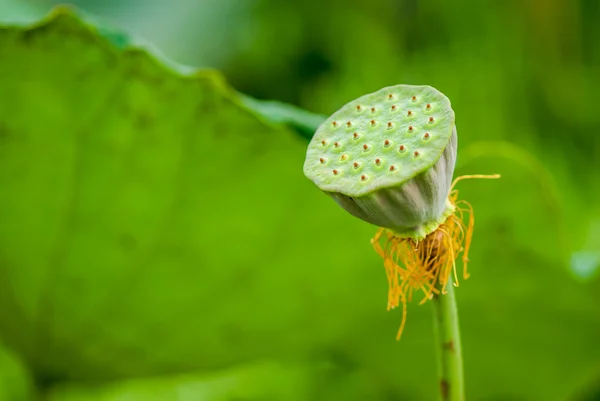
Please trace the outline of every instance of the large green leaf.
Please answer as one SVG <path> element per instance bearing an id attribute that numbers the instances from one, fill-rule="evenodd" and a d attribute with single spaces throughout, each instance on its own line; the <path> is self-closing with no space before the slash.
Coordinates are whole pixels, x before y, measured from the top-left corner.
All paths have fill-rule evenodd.
<path id="1" fill-rule="evenodd" d="M 387 399 L 430 400 L 437 391 L 429 309 L 410 306 L 408 326 L 400 344 L 394 341 L 400 313 L 385 313 L 386 285 L 381 263 L 367 242 L 374 229 L 346 214 L 301 175 L 306 142 L 280 122 L 289 122 L 304 135 L 319 117 L 309 122 L 283 106 L 256 103 L 233 92 L 214 71 L 185 73 L 140 49 L 129 47 L 127 39 L 110 31 L 96 28 L 63 9 L 37 26 L 0 29 L 0 315 L 0 334 L 42 379 L 99 381 L 230 367 L 267 360 L 296 361 L 309 366 L 332 365 L 332 369 L 301 385 L 311 387 L 306 399 Z M 472 399 L 563 400 L 599 376 L 600 298 L 588 284 L 576 282 L 565 271 L 552 220 L 543 192 L 533 177 L 511 161 L 493 159 L 485 169 L 504 174 L 502 181 L 462 184 L 464 196 L 474 203 L 478 218 L 471 265 L 473 277 L 459 287 L 468 387 Z M 85 390 L 73 390 L 79 399 L 95 399 Z M 462 167 L 465 173 L 483 165 L 469 162 Z M 537 226 L 539 233 L 531 238 L 531 225 Z"/>

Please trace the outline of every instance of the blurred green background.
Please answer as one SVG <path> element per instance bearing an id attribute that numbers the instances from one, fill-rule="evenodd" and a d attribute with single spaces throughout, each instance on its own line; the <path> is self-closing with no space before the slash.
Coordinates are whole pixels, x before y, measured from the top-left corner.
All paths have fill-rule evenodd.
<path id="1" fill-rule="evenodd" d="M 111 58 L 95 48 L 95 40 L 64 41 L 67 28 L 23 42 L 6 33 L 0 55 L 0 400 L 383 400 L 435 400 L 437 388 L 430 305 L 411 305 L 402 341 L 394 342 L 401 312 L 386 312 L 387 288 L 383 266 L 368 241 L 376 229 L 347 215 L 301 175 L 307 139 L 246 109 L 216 74 L 201 72 L 199 80 L 184 79 L 132 52 Z M 453 1 L 377 0 L 356 3 L 338 0 L 176 0 L 83 0 L 71 2 L 99 23 L 127 33 L 178 64 L 219 70 L 234 90 L 261 99 L 280 100 L 326 116 L 355 97 L 397 83 L 434 85 L 452 100 L 459 134 L 458 174 L 501 173 L 502 180 L 461 182 L 461 196 L 475 207 L 476 224 L 470 266 L 471 276 L 457 291 L 462 329 L 468 399 L 486 401 L 600 401 L 600 48 L 600 1 L 594 0 Z M 5 24 L 31 24 L 60 2 L 37 0 L 0 0 L 0 20 Z M 137 118 L 122 110 L 144 111 Z M 85 76 L 71 74 L 83 65 Z"/>

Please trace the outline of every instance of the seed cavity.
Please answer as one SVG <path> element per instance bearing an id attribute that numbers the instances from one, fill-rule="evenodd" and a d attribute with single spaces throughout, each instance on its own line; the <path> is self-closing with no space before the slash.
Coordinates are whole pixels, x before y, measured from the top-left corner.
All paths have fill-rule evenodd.
<path id="1" fill-rule="evenodd" d="M 423 135 L 423 139 L 427 140 L 428 139 L 430 138 L 430 134 L 427 132 Z"/>
<path id="2" fill-rule="evenodd" d="M 338 126 L 338 122 L 337 121 L 333 121 L 332 124 L 333 127 L 337 127 Z"/>
<path id="3" fill-rule="evenodd" d="M 394 96 L 393 94 L 388 94 L 388 99 L 391 100 L 395 97 Z"/>
<path id="4" fill-rule="evenodd" d="M 356 105 L 356 109 L 358 113 L 359 112 L 362 111 L 362 106 L 360 105 Z"/>
<path id="5" fill-rule="evenodd" d="M 412 99 L 411 97 L 412 102 L 416 102 L 417 101 L 417 97 L 416 96 L 412 96 Z"/>
<path id="6" fill-rule="evenodd" d="M 341 144 L 340 143 L 336 141 L 335 143 L 334 141 L 334 147 L 337 148 L 341 147 Z"/>
<path id="7" fill-rule="evenodd" d="M 375 158 L 375 164 L 378 166 L 380 166 L 382 163 L 381 159 L 377 158 L 376 160 Z"/>
<path id="8" fill-rule="evenodd" d="M 412 125 L 408 127 L 407 131 L 410 133 L 411 133 L 415 130 L 414 129 Z"/>
<path id="9" fill-rule="evenodd" d="M 319 160 L 321 164 L 325 164 L 327 161 L 326 159 L 321 157 L 320 159 L 319 157 Z"/>
<path id="10" fill-rule="evenodd" d="M 397 110 L 397 106 L 396 105 L 392 105 L 391 108 L 392 111 L 396 111 Z"/>
<path id="11" fill-rule="evenodd" d="M 361 175 L 361 181 L 366 181 L 368 177 L 366 176 L 368 175 Z"/>
<path id="12" fill-rule="evenodd" d="M 431 110 L 431 104 L 427 103 L 426 105 L 426 109 L 427 111 Z"/>
<path id="13" fill-rule="evenodd" d="M 340 160 L 343 161 L 347 160 L 348 156 L 347 154 L 344 154 L 340 156 Z"/>
<path id="14" fill-rule="evenodd" d="M 413 155 L 415 158 L 419 157 L 420 153 L 417 151 L 416 150 L 413 154 Z"/>
<path id="15" fill-rule="evenodd" d="M 400 145 L 399 147 L 399 151 L 402 152 L 404 152 L 406 149 L 405 145 Z"/>
<path id="16" fill-rule="evenodd" d="M 361 136 L 356 132 L 354 132 L 353 135 L 353 139 L 355 139 L 355 140 L 359 138 Z"/>
<path id="17" fill-rule="evenodd" d="M 390 140 L 386 139 L 384 142 L 384 147 L 386 147 L 386 148 L 390 146 L 391 144 Z"/>
<path id="18" fill-rule="evenodd" d="M 354 169 L 358 169 L 360 167 L 360 163 L 358 162 L 354 162 L 353 165 Z"/>
<path id="19" fill-rule="evenodd" d="M 374 107 L 371 108 L 371 113 L 375 113 L 376 112 L 376 108 Z"/>
<path id="20" fill-rule="evenodd" d="M 373 127 L 377 125 L 377 121 L 373 120 L 371 120 L 370 123 L 371 126 Z"/>
<path id="21" fill-rule="evenodd" d="M 434 117 L 429 117 L 428 121 L 430 124 L 434 123 L 435 120 Z"/>
<path id="22" fill-rule="evenodd" d="M 395 165 L 390 165 L 389 170 L 391 172 L 395 171 L 397 169 Z"/>
<path id="23" fill-rule="evenodd" d="M 336 169 L 332 170 L 333 175 L 337 175 L 336 176 L 340 174 L 340 171 Z"/>
<path id="24" fill-rule="evenodd" d="M 392 129 L 394 127 L 394 123 L 390 122 L 387 122 L 387 129 Z"/>
<path id="25" fill-rule="evenodd" d="M 351 125 L 353 125 L 351 121 L 347 121 L 346 124 L 346 126 L 349 128 L 353 126 Z"/>
<path id="26" fill-rule="evenodd" d="M 365 152 L 369 150 L 370 150 L 371 146 L 370 148 L 370 145 L 366 144 L 363 144 L 363 151 L 365 151 Z"/>
<path id="27" fill-rule="evenodd" d="M 322 140 L 321 142 L 322 146 L 325 146 L 329 143 L 325 140 Z"/>
<path id="28" fill-rule="evenodd" d="M 410 110 L 408 110 L 407 115 L 409 117 L 413 116 L 413 112 Z"/>

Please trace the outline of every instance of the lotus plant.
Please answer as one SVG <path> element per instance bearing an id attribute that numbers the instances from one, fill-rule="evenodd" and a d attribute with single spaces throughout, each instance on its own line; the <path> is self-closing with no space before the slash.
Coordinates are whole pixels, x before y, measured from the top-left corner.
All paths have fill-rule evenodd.
<path id="1" fill-rule="evenodd" d="M 384 88 L 351 101 L 334 113 L 319 126 L 308 147 L 304 169 L 305 175 L 349 213 L 380 228 L 371 241 L 375 250 L 382 258 L 389 284 L 387 306 L 389 310 L 402 304 L 402 319 L 397 336 L 399 340 L 406 322 L 406 306 L 415 292 L 422 292 L 421 304 L 429 300 L 434 300 L 441 365 L 440 389 L 443 400 L 464 400 L 464 390 L 458 321 L 453 287 L 459 284 L 456 262 L 459 257 L 462 262 L 462 276 L 466 280 L 468 256 L 474 225 L 473 210 L 469 203 L 459 199 L 455 184 L 464 178 L 497 178 L 497 175 L 490 176 L 476 175 L 453 178 L 457 152 L 457 134 L 454 112 L 447 97 L 430 86 L 397 85 Z"/>

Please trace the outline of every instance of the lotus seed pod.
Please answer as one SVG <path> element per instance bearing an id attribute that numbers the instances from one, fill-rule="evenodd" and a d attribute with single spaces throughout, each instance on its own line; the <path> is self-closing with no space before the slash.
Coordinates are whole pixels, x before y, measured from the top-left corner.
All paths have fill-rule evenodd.
<path id="1" fill-rule="evenodd" d="M 421 239 L 436 229 L 454 211 L 454 207 L 448 200 L 457 153 L 457 137 L 454 115 L 449 99 L 439 91 L 429 86 L 396 85 L 384 88 L 351 101 L 333 114 L 318 128 L 308 147 L 304 168 L 305 175 L 349 213 L 369 223 L 392 230 L 397 236 Z"/>

